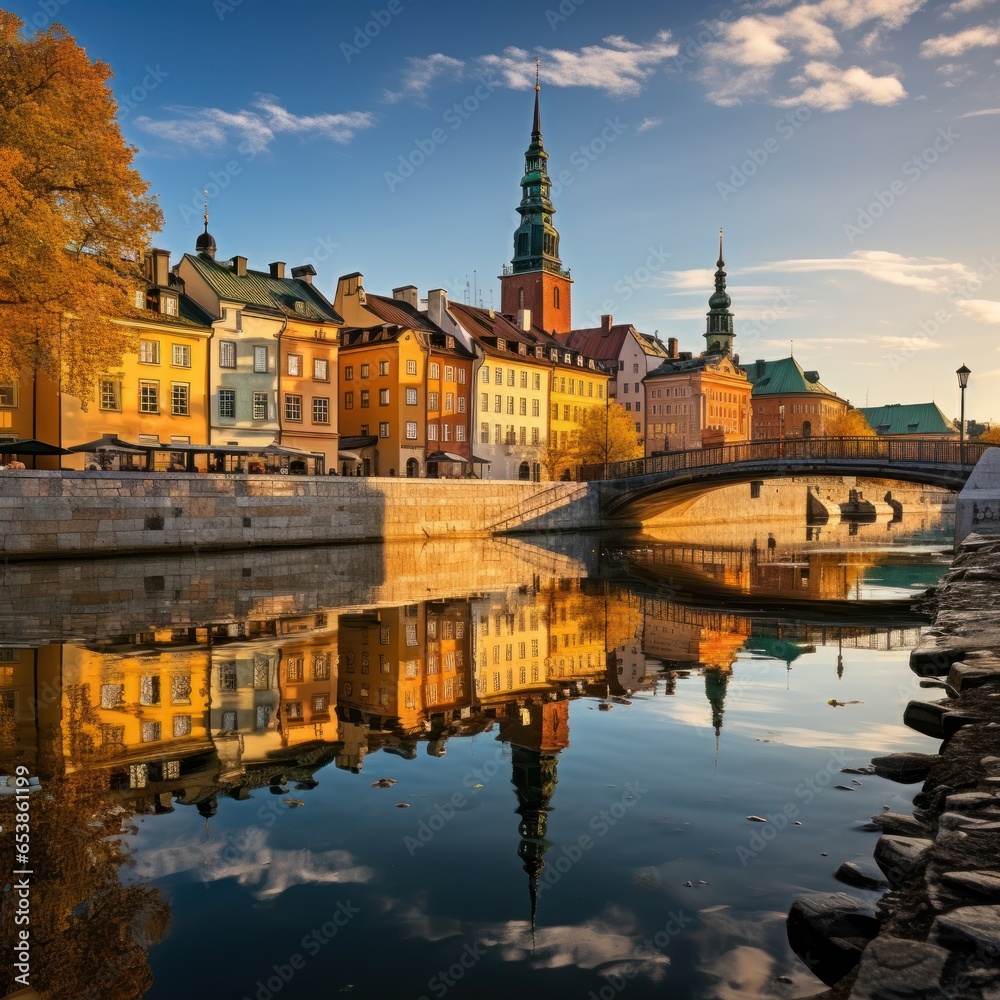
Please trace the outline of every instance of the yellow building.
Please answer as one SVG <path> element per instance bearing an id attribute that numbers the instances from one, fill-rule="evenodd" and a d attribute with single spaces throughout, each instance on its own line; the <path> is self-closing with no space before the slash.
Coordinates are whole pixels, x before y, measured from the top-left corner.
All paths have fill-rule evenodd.
<path id="1" fill-rule="evenodd" d="M 552 338 L 548 338 L 551 342 L 547 347 L 552 366 L 550 377 L 550 409 L 548 469 L 550 479 L 570 479 L 576 476 L 575 440 L 584 414 L 589 409 L 605 410 L 610 374 L 603 370 L 596 360 L 570 350 Z"/>
<path id="2" fill-rule="evenodd" d="M 67 448 L 109 435 L 134 443 L 152 446 L 208 442 L 209 371 L 208 346 L 212 334 L 211 317 L 184 293 L 183 284 L 170 273 L 169 252 L 153 248 L 143 260 L 147 283 L 136 291 L 131 313 L 114 321 L 135 330 L 138 340 L 137 352 L 125 355 L 119 367 L 107 373 L 90 399 L 84 400 L 60 392 L 50 380 L 0 388 L 0 432 L 9 439 L 34 437 Z M 84 468 L 91 464 L 114 468 L 145 468 L 145 453 L 94 453 L 37 459 L 37 468 Z M 163 469 L 184 457 L 158 453 L 154 464 Z"/>
<path id="3" fill-rule="evenodd" d="M 315 615 L 305 615 L 280 620 L 276 626 L 280 641 L 279 682 L 280 699 L 277 710 L 278 728 L 282 748 L 317 741 L 335 741 L 337 736 L 335 713 L 339 651 L 336 613 Z"/>

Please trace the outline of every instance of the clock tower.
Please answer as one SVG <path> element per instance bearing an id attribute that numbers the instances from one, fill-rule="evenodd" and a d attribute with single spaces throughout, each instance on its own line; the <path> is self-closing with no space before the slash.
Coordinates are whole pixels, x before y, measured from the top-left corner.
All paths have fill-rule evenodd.
<path id="1" fill-rule="evenodd" d="M 567 333 L 571 328 L 571 281 L 569 269 L 563 269 L 559 254 L 559 235 L 552 222 L 555 211 L 551 199 L 551 183 L 547 170 L 548 155 L 543 146 L 540 121 L 538 70 L 536 65 L 534 116 L 530 144 L 525 154 L 525 170 L 521 182 L 522 198 L 517 211 L 521 217 L 521 222 L 514 235 L 514 254 L 510 264 L 504 265 L 501 280 L 501 313 L 517 317 L 520 309 L 530 310 L 532 323 L 551 333 Z"/>

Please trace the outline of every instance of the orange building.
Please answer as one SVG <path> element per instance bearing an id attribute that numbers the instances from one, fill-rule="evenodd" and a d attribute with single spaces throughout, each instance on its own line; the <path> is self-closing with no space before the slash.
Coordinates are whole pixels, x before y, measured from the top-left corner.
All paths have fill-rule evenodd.
<path id="1" fill-rule="evenodd" d="M 754 440 L 820 437 L 825 436 L 827 423 L 831 418 L 846 412 L 850 404 L 820 382 L 818 372 L 803 370 L 794 357 L 772 361 L 758 360 L 747 366 L 747 374 L 753 386 L 752 401 L 754 410 L 753 435 Z"/>

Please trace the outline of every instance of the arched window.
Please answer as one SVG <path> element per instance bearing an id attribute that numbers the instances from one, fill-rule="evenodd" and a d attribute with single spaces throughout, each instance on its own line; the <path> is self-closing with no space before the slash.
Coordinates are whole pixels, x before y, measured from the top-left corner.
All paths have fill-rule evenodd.
<path id="1" fill-rule="evenodd" d="M 560 291 L 558 287 L 554 287 L 553 292 L 553 305 L 556 309 L 560 308 Z"/>
<path id="2" fill-rule="evenodd" d="M 518 479 L 524 481 L 530 480 L 531 476 L 531 472 L 529 464 L 526 462 L 522 462 L 519 467 L 518 474 Z"/>
<path id="3" fill-rule="evenodd" d="M 811 421 L 803 421 L 802 428 L 802 436 L 805 438 L 811 438 Z"/>
<path id="4" fill-rule="evenodd" d="M 419 471 L 419 463 L 414 457 L 407 460 L 405 469 L 407 478 L 414 478 L 418 477 Z"/>

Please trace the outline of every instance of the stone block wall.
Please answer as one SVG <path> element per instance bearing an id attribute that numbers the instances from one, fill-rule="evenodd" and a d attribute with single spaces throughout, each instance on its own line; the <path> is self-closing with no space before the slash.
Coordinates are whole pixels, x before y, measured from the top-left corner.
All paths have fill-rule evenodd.
<path id="1" fill-rule="evenodd" d="M 263 546 L 286 546 L 488 534 L 497 527 L 544 531 L 602 528 L 596 491 L 586 485 L 470 480 L 418 480 L 387 478 L 245 476 L 45 471 L 0 472 L 0 547 L 6 558 L 69 557 L 179 550 L 205 551 Z"/>

